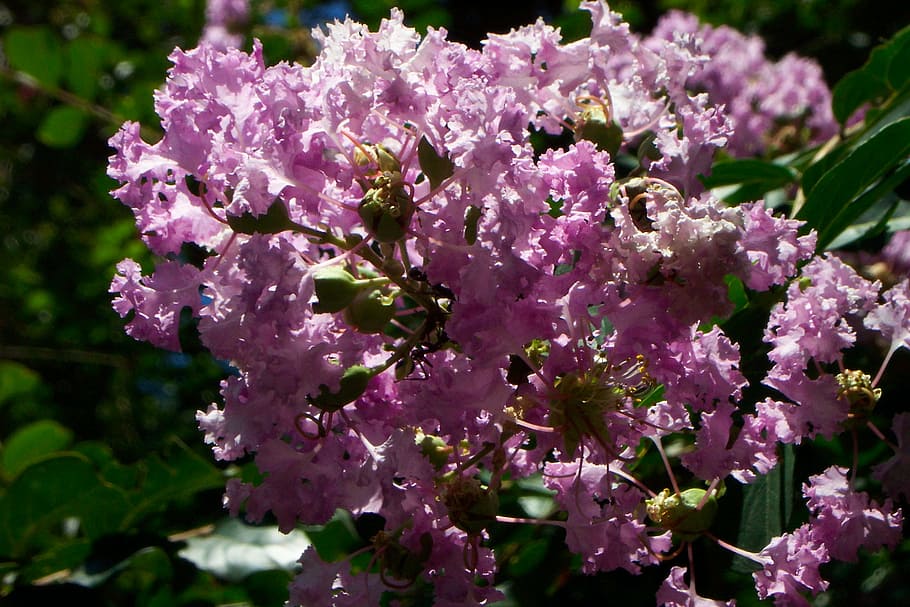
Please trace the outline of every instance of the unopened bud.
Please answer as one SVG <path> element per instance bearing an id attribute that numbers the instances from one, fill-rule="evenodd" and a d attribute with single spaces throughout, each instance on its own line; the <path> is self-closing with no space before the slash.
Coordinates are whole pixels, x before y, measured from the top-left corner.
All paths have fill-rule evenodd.
<path id="1" fill-rule="evenodd" d="M 335 392 L 330 392 L 327 384 L 319 385 L 320 392 L 316 397 L 308 396 L 308 401 L 315 406 L 323 411 L 330 412 L 336 411 L 360 397 L 365 391 L 369 381 L 373 376 L 373 372 L 368 368 L 362 365 L 354 365 L 344 371 L 339 383 L 339 389 Z"/>
<path id="2" fill-rule="evenodd" d="M 687 541 L 694 539 L 709 529 L 716 515 L 718 506 L 715 493 L 705 500 L 706 490 L 698 488 L 691 488 L 683 491 L 679 494 L 671 493 L 669 489 L 664 489 L 661 493 L 646 501 L 646 507 L 649 518 L 662 527 L 673 532 L 680 540 Z M 703 500 L 704 504 L 698 509 Z"/>
<path id="3" fill-rule="evenodd" d="M 321 269 L 317 272 L 314 278 L 315 291 L 319 301 L 313 305 L 315 313 L 331 313 L 340 311 L 347 307 L 362 289 L 362 285 L 355 277 L 340 266 L 336 265 Z"/>
<path id="4" fill-rule="evenodd" d="M 363 291 L 357 294 L 344 311 L 344 319 L 350 326 L 363 333 L 378 333 L 384 330 L 395 313 L 395 307 L 393 301 L 378 289 Z"/>

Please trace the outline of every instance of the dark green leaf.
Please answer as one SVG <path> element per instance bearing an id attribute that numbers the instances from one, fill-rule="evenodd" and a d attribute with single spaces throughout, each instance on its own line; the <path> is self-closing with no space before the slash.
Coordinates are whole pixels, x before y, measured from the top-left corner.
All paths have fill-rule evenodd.
<path id="1" fill-rule="evenodd" d="M 910 152 L 910 118 L 904 118 L 887 126 L 856 148 L 821 177 L 797 215 L 826 237 L 818 241 L 820 249 L 838 235 L 836 228 L 842 229 L 878 199 L 857 198 L 896 165 L 902 162 Z"/>
<path id="2" fill-rule="evenodd" d="M 0 360 L 0 409 L 7 405 L 35 396 L 41 392 L 42 387 L 40 375 L 31 369 L 17 362 L 6 360 Z"/>
<path id="3" fill-rule="evenodd" d="M 740 159 L 716 163 L 713 167 L 710 175 L 700 177 L 703 183 L 708 189 L 724 186 L 738 184 L 755 184 L 765 188 L 761 191 L 768 191 L 791 183 L 796 178 L 791 170 L 784 166 L 756 159 Z"/>
<path id="4" fill-rule="evenodd" d="M 253 573 L 243 580 L 243 585 L 254 605 L 261 607 L 280 607 L 286 604 L 288 597 L 287 587 L 291 580 L 291 576 L 287 571 L 279 570 L 269 570 Z"/>
<path id="5" fill-rule="evenodd" d="M 72 147 L 80 141 L 89 121 L 88 115 L 81 110 L 68 106 L 59 106 L 49 112 L 40 125 L 36 133 L 37 139 L 49 147 L 62 148 Z"/>
<path id="6" fill-rule="evenodd" d="M 129 509 L 126 497 L 122 491 L 102 481 L 88 459 L 74 452 L 40 461 L 23 470 L 0 499 L 0 554 L 19 557 L 53 547 L 63 520 L 69 518 L 79 518 L 80 533 L 91 539 L 120 528 Z"/>
<path id="7" fill-rule="evenodd" d="M 66 68 L 64 75 L 66 86 L 75 94 L 88 101 L 92 101 L 95 96 L 102 71 L 105 49 L 105 41 L 94 37 L 84 36 L 70 41 L 65 48 Z"/>
<path id="8" fill-rule="evenodd" d="M 306 528 L 306 533 L 322 560 L 326 562 L 335 562 L 346 557 L 355 550 L 363 546 L 363 542 L 357 533 L 350 516 L 347 512 L 338 511 L 331 521 L 325 525 L 309 527 Z"/>
<path id="9" fill-rule="evenodd" d="M 530 574 L 545 561 L 548 555 L 550 547 L 550 543 L 548 539 L 544 538 L 538 538 L 523 543 L 517 553 L 508 561 L 509 573 L 511 576 L 522 577 Z"/>
<path id="10" fill-rule="evenodd" d="M 897 202 L 893 189 L 910 177 L 910 160 L 905 160 L 903 164 L 898 167 L 842 210 L 827 226 L 819 235 L 818 247 L 827 247 L 862 216 L 877 204 L 891 205 Z"/>
<path id="11" fill-rule="evenodd" d="M 30 464 L 54 452 L 68 447 L 72 440 L 72 431 L 51 420 L 40 420 L 20 429 L 8 439 L 0 452 L 0 469 L 6 478 L 12 479 Z"/>
<path id="12" fill-rule="evenodd" d="M 808 166 L 802 176 L 800 185 L 804 195 L 808 197 L 821 178 L 834 166 L 841 160 L 848 150 L 846 146 L 842 146 L 836 148 L 820 158 L 812 164 Z"/>
<path id="13" fill-rule="evenodd" d="M 48 27 L 40 26 L 38 27 L 14 27 L 7 31 L 4 38 L 4 51 L 10 66 L 14 69 L 25 73 L 32 77 L 45 86 L 54 87 L 58 85 L 63 69 L 63 56 L 60 43 L 54 32 Z"/>
<path id="14" fill-rule="evenodd" d="M 893 44 L 895 45 L 892 58 L 888 69 L 887 76 L 888 85 L 894 90 L 898 90 L 906 86 L 910 79 L 910 27 L 907 27 L 895 36 Z"/>
<path id="15" fill-rule="evenodd" d="M 735 545 L 749 551 L 758 552 L 774 537 L 781 535 L 788 528 L 793 508 L 794 474 L 795 459 L 792 446 L 784 444 L 780 449 L 777 467 L 764 476 L 760 476 L 754 483 L 744 486 L 743 491 L 744 498 L 739 527 L 739 532 Z M 734 568 L 740 571 L 750 572 L 755 569 L 755 564 L 741 557 L 736 557 L 733 564 Z"/>
<path id="16" fill-rule="evenodd" d="M 224 481 L 221 472 L 208 461 L 195 454 L 183 443 L 175 439 L 162 451 L 161 456 L 155 454 L 137 464 L 142 482 L 137 492 L 130 495 L 132 506 L 128 521 L 132 523 L 151 513 L 163 508 L 171 501 L 191 496 L 201 491 L 223 487 Z"/>
<path id="17" fill-rule="evenodd" d="M 746 294 L 744 283 L 735 275 L 729 274 L 724 277 L 724 281 L 728 288 L 728 297 L 735 307 L 733 314 L 737 313 L 746 307 L 749 302 L 747 292 Z"/>
<path id="18" fill-rule="evenodd" d="M 875 48 L 864 66 L 848 74 L 833 89 L 832 109 L 836 119 L 843 124 L 864 103 L 878 104 L 894 91 L 902 87 L 910 78 L 910 65 L 907 61 L 908 45 L 910 45 L 910 26 L 899 32 L 887 42 Z"/>
<path id="19" fill-rule="evenodd" d="M 88 539 L 75 539 L 73 540 L 63 540 L 27 563 L 19 572 L 19 580 L 24 582 L 31 581 L 65 570 L 75 568 L 82 564 L 91 553 L 92 545 Z"/>
<path id="20" fill-rule="evenodd" d="M 276 199 L 264 215 L 254 215 L 250 213 L 246 213 L 240 216 L 228 216 L 228 225 L 236 232 L 246 234 L 273 234 L 296 229 L 300 227 L 289 218 L 287 208 L 281 200 Z"/>
<path id="21" fill-rule="evenodd" d="M 454 165 L 448 156 L 440 156 L 426 137 L 424 135 L 421 139 L 418 145 L 418 159 L 421 169 L 430 181 L 431 188 L 435 188 L 454 173 Z"/>

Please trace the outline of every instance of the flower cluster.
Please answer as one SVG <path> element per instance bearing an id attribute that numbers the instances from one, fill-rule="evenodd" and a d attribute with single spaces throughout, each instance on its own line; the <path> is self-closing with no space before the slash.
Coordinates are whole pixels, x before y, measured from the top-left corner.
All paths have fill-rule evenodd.
<path id="1" fill-rule="evenodd" d="M 704 59 L 688 75 L 681 73 L 690 89 L 707 92 L 712 103 L 723 106 L 733 126 L 733 133 L 729 139 L 729 153 L 736 156 L 785 151 L 799 148 L 808 143 L 818 143 L 836 134 L 837 130 L 831 108 L 831 96 L 820 68 L 816 63 L 791 53 L 776 62 L 770 61 L 765 57 L 763 40 L 757 36 L 747 36 L 727 26 L 714 27 L 699 23 L 695 16 L 678 11 L 671 11 L 663 16 L 645 44 L 656 49 L 668 43 L 689 46 Z"/>
<path id="2" fill-rule="evenodd" d="M 737 93 L 712 82 L 712 38 L 698 28 L 659 44 L 638 37 L 602 2 L 586 2 L 594 23 L 590 38 L 567 44 L 544 22 L 488 39 L 480 52 L 449 41 L 441 29 L 420 38 L 395 10 L 375 33 L 349 20 L 315 33 L 323 49 L 313 66 L 265 65 L 258 42 L 250 53 L 207 45 L 173 53 L 169 78 L 154 100 L 166 134 L 154 145 L 140 140 L 138 124 L 126 123 L 114 138 L 109 174 L 122 184 L 113 194 L 134 211 L 143 240 L 163 260 L 149 276 L 132 260 L 123 260 L 110 288 L 129 335 L 177 351 L 181 311 L 193 313 L 203 345 L 236 370 L 222 382 L 222 401 L 197 414 L 201 430 L 221 461 L 253 456 L 262 476 L 258 482 L 229 481 L 225 505 L 253 521 L 273 512 L 281 529 L 324 523 L 340 508 L 355 516 L 370 563 L 323 562 L 312 548 L 301 557 L 302 572 L 291 586 L 291 603 L 306 605 L 362 605 L 431 594 L 436 605 L 480 605 L 496 599 L 495 558 L 485 540 L 493 522 L 522 522 L 499 513 L 502 479 L 540 476 L 566 515 L 537 523 L 559 525 L 586 572 L 618 569 L 637 572 L 708 532 L 727 476 L 747 484 L 777 465 L 777 444 L 833 435 L 874 406 L 876 378 L 836 367 L 853 343 L 858 320 L 899 347 L 910 346 L 910 311 L 906 281 L 885 293 L 833 258 L 813 258 L 815 237 L 756 203 L 730 207 L 705 192 L 698 177 L 708 172 L 716 151 L 753 152 L 736 137 L 773 136 L 778 116 L 824 116 L 817 97 L 789 100 L 774 69 L 763 76 L 783 96 L 745 120 Z M 892 545 L 900 531 L 900 512 L 851 489 L 842 469 L 830 469 L 805 488 L 811 522 L 755 554 L 757 592 L 786 604 L 825 587 L 817 566 L 829 558 L 855 558 L 855 547 Z M 730 281 L 759 292 L 790 284 L 765 329 L 772 366 L 763 382 L 782 399 L 744 404 L 739 346 L 714 322 L 731 314 Z M 652 492 L 632 472 L 644 448 L 681 435 L 694 443 L 677 464 L 691 488 Z M 696 604 L 695 584 L 676 566 L 659 594 L 669 604 Z M 904 454 L 880 469 L 892 495 L 907 494 Z M 534 148 L 531 136 L 568 135 L 573 143 Z M 187 246 L 205 254 L 197 266 L 185 262 Z M 847 528 L 849 549 L 831 542 Z M 620 156 L 638 160 L 634 170 L 615 162 Z"/>

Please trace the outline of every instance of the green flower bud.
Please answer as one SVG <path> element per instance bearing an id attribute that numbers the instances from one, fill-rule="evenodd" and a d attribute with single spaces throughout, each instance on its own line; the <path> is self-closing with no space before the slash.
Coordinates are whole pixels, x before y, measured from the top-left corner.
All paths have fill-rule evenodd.
<path id="1" fill-rule="evenodd" d="M 574 141 L 588 140 L 595 144 L 598 149 L 609 152 L 612 157 L 617 153 L 623 141 L 623 131 L 615 122 L 609 119 L 603 106 L 593 104 L 586 107 L 576 116 L 574 127 Z"/>
<path id="2" fill-rule="evenodd" d="M 360 397 L 367 387 L 369 381 L 373 376 L 373 372 L 367 367 L 360 365 L 355 365 L 345 370 L 340 380 L 338 392 L 331 392 L 326 384 L 319 385 L 320 393 L 314 397 L 308 395 L 307 400 L 313 405 L 325 412 L 335 412 Z"/>
<path id="3" fill-rule="evenodd" d="M 404 186 L 399 173 L 385 173 L 374 181 L 374 187 L 367 191 L 359 206 L 358 211 L 365 228 L 376 240 L 382 243 L 394 243 L 405 237 L 416 207 L 408 191 Z"/>
<path id="4" fill-rule="evenodd" d="M 459 475 L 448 479 L 443 493 L 443 501 L 448 511 L 449 518 L 453 525 L 470 534 L 476 534 L 482 532 L 497 516 L 499 505 L 498 494 L 482 486 L 479 480 L 472 477 L 464 477 Z"/>
<path id="5" fill-rule="evenodd" d="M 362 285 L 355 277 L 340 266 L 334 265 L 319 270 L 314 277 L 315 289 L 318 300 L 313 306 L 315 313 L 332 313 L 340 311 L 348 306 L 362 289 Z"/>
<path id="6" fill-rule="evenodd" d="M 394 315 L 396 310 L 392 298 L 383 294 L 381 290 L 376 289 L 368 291 L 363 291 L 357 294 L 344 311 L 344 319 L 350 326 L 363 333 L 378 333 L 384 330 Z"/>
<path id="7" fill-rule="evenodd" d="M 358 271 L 367 277 L 359 280 L 340 266 L 336 265 L 320 269 L 314 277 L 315 290 L 318 300 L 313 306 L 314 312 L 319 313 L 331 313 L 338 312 L 348 307 L 364 289 L 387 285 L 389 281 L 386 277 L 378 277 L 376 273 L 363 268 Z"/>
<path id="8" fill-rule="evenodd" d="M 706 501 L 699 511 L 698 506 L 704 499 L 707 490 L 696 488 L 691 488 L 683 491 L 678 495 L 666 489 L 656 496 L 646 501 L 646 507 L 649 518 L 663 528 L 672 531 L 675 537 L 684 541 L 691 541 L 709 529 L 717 513 L 717 503 L 716 494 L 712 494 Z"/>
<path id="9" fill-rule="evenodd" d="M 418 443 L 421 449 L 421 453 L 427 458 L 437 471 L 447 464 L 449 455 L 455 450 L 445 442 L 442 438 L 432 435 L 424 435 L 422 439 Z"/>

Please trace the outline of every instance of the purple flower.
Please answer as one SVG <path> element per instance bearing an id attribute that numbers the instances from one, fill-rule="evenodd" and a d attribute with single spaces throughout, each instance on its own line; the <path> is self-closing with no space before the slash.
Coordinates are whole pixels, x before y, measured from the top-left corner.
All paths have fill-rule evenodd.
<path id="1" fill-rule="evenodd" d="M 700 596 L 695 591 L 694 585 L 687 584 L 684 580 L 688 569 L 674 565 L 658 591 L 656 597 L 658 604 L 667 607 L 733 607 L 737 604 L 735 600 L 725 601 L 711 599 Z"/>
<path id="2" fill-rule="evenodd" d="M 752 574 L 760 598 L 773 597 L 778 607 L 801 606 L 808 607 L 809 603 L 801 593 L 808 591 L 814 595 L 826 589 L 829 583 L 820 576 L 819 567 L 828 561 L 830 557 L 824 544 L 813 537 L 810 525 L 805 524 L 791 533 L 776 537 L 760 552 L 759 556 L 764 562 L 763 569 Z"/>
<path id="3" fill-rule="evenodd" d="M 827 547 L 831 557 L 845 561 L 856 561 L 859 547 L 872 551 L 885 547 L 893 548 L 901 539 L 902 516 L 900 510 L 895 511 L 889 499 L 881 506 L 870 500 L 868 494 L 853 491 L 848 482 L 847 469 L 831 466 L 822 474 L 809 477 L 809 483 L 803 485 L 803 493 L 813 514 L 810 524 L 812 536 L 822 542 Z"/>

